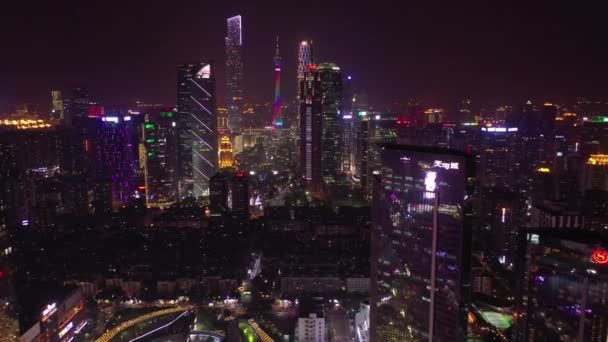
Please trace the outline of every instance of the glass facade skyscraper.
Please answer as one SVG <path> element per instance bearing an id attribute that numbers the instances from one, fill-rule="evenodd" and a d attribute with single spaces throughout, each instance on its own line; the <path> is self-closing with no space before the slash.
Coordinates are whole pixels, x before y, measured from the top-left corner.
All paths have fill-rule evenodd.
<path id="1" fill-rule="evenodd" d="M 535 228 L 522 232 L 519 259 L 516 266 L 519 278 L 517 282 L 519 287 L 517 296 L 515 314 L 514 341 L 581 341 L 602 342 L 608 340 L 608 305 L 606 301 L 608 294 L 608 236 L 601 231 L 593 232 L 588 230 L 574 229 Z"/>
<path id="2" fill-rule="evenodd" d="M 176 118 L 174 111 L 170 108 L 166 108 L 159 113 L 147 114 L 145 118 L 142 143 L 144 147 L 143 159 L 146 193 L 146 205 L 149 209 L 150 207 L 167 208 L 177 201 L 177 179 L 176 175 L 177 167 L 177 141 Z"/>
<path id="3" fill-rule="evenodd" d="M 333 63 L 322 63 L 318 65 L 318 71 L 321 79 L 322 95 L 322 156 L 323 178 L 328 183 L 335 182 L 342 171 L 342 156 L 343 130 L 341 114 L 342 98 L 342 74 L 339 66 Z"/>
<path id="4" fill-rule="evenodd" d="M 178 149 L 178 181 L 180 198 L 190 194 L 196 197 L 209 195 L 209 178 L 216 173 L 218 162 L 218 153 L 217 124 L 214 69 L 213 64 L 209 63 L 201 63 L 179 64 L 178 69 L 178 83 L 177 120 L 179 144 Z"/>
<path id="5" fill-rule="evenodd" d="M 322 99 L 322 84 L 320 74 L 315 65 L 309 65 L 305 74 L 305 78 L 300 82 L 300 94 L 299 98 L 300 108 L 299 115 L 300 119 L 299 126 L 299 144 L 300 170 L 303 177 L 311 189 L 316 192 L 321 191 L 322 183 Z"/>
<path id="6" fill-rule="evenodd" d="M 468 155 L 459 151 L 437 148 L 412 146 L 386 145 L 382 152 L 382 176 L 376 179 L 373 204 L 371 262 L 371 324 L 370 336 L 372 341 L 463 341 L 466 337 L 470 282 L 471 205 L 472 185 L 474 181 L 472 164 Z"/>
<path id="7" fill-rule="evenodd" d="M 242 48 L 242 27 L 241 16 L 239 15 L 227 19 L 227 35 L 225 39 L 226 55 L 226 105 L 228 112 L 228 128 L 233 132 L 240 132 L 241 128 L 241 119 L 243 108 L 243 71 Z"/>

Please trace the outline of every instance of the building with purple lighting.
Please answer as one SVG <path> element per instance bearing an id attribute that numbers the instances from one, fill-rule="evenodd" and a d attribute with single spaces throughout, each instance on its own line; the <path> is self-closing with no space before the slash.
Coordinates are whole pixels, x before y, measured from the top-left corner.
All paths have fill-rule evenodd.
<path id="1" fill-rule="evenodd" d="M 114 209 L 128 203 L 134 192 L 134 178 L 137 161 L 134 154 L 133 127 L 131 120 L 131 116 L 124 116 L 117 114 L 112 115 L 106 115 L 100 118 L 101 122 L 98 127 L 97 138 L 97 159 L 105 176 L 108 177 L 112 188 L 112 205 Z"/>
<path id="2" fill-rule="evenodd" d="M 460 151 L 431 147 L 388 145 L 382 151 L 382 174 L 375 181 L 372 215 L 370 293 L 371 306 L 370 327 L 370 341 L 464 341 L 467 335 L 467 315 L 469 311 L 470 291 L 470 269 L 473 172 L 472 158 Z"/>
<path id="3" fill-rule="evenodd" d="M 215 70 L 211 62 L 180 64 L 178 68 L 178 79 L 177 124 L 179 144 L 178 149 L 178 185 L 180 198 L 190 195 L 197 197 L 209 195 L 209 179 L 216 173 L 218 166 L 218 151 L 215 79 Z"/>

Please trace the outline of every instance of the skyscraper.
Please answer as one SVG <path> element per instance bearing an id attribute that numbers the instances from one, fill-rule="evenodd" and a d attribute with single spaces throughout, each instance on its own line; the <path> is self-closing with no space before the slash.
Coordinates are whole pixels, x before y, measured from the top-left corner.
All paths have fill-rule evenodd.
<path id="1" fill-rule="evenodd" d="M 179 140 L 178 155 L 178 167 L 179 193 L 180 197 L 191 194 L 196 197 L 209 195 L 209 178 L 216 173 L 218 162 L 217 120 L 216 109 L 214 68 L 211 62 L 200 63 L 180 64 L 178 68 L 178 79 L 177 124 Z"/>
<path id="2" fill-rule="evenodd" d="M 222 172 L 218 172 L 210 178 L 210 205 L 211 215 L 215 216 L 219 216 L 228 211 L 228 197 L 229 191 L 228 180 L 226 174 Z"/>
<path id="3" fill-rule="evenodd" d="M 466 338 L 470 280 L 471 208 L 472 183 L 474 179 L 471 158 L 463 152 L 432 147 L 389 145 L 381 152 L 383 170 L 382 177 L 376 180 L 373 204 L 371 254 L 371 303 L 370 336 L 372 341 L 461 341 Z"/>
<path id="4" fill-rule="evenodd" d="M 243 109 L 243 87 L 242 89 L 243 75 L 242 46 L 242 27 L 241 16 L 239 15 L 227 19 L 227 35 L 225 39 L 226 49 L 226 104 L 228 112 L 228 128 L 233 132 L 240 132 L 241 128 L 241 117 Z"/>
<path id="5" fill-rule="evenodd" d="M 237 173 L 232 177 L 231 188 L 231 201 L 232 211 L 235 216 L 246 219 L 249 217 L 249 202 L 248 179 L 246 173 Z"/>
<path id="6" fill-rule="evenodd" d="M 343 79 L 343 83 L 341 117 L 343 128 L 343 137 L 342 168 L 344 172 L 349 173 L 351 172 L 351 159 L 352 147 L 354 144 L 355 127 L 353 127 L 353 97 L 352 76 L 347 76 Z"/>
<path id="7" fill-rule="evenodd" d="M 322 148 L 321 144 L 322 128 L 322 99 L 321 80 L 320 75 L 315 65 L 309 65 L 305 74 L 305 78 L 300 82 L 300 90 L 299 101 L 300 105 L 299 114 L 300 119 L 299 126 L 299 143 L 300 171 L 303 177 L 313 191 L 320 191 L 322 183 Z"/>
<path id="8" fill-rule="evenodd" d="M 282 104 L 280 88 L 281 73 L 282 65 L 282 59 L 279 53 L 279 46 L 278 37 L 277 35 L 276 50 L 274 59 L 275 75 L 275 90 L 273 112 L 272 125 L 276 128 L 283 128 L 283 120 L 281 116 Z"/>
<path id="9" fill-rule="evenodd" d="M 88 92 L 85 88 L 77 87 L 72 90 L 71 113 L 73 117 L 87 117 L 88 115 L 89 101 L 89 97 Z"/>
<path id="10" fill-rule="evenodd" d="M 301 95 L 302 90 L 301 88 L 302 84 L 301 82 L 305 79 L 305 75 L 307 71 L 307 67 L 314 64 L 313 52 L 312 45 L 312 41 L 308 42 L 309 41 L 302 41 L 299 46 L 298 55 L 298 64 L 297 75 L 298 89 L 297 93 L 298 99 Z"/>
<path id="11" fill-rule="evenodd" d="M 608 337 L 608 307 L 606 300 L 608 277 L 608 236 L 602 231 L 593 232 L 586 230 L 577 230 L 549 228 L 541 229 L 534 228 L 522 232 L 520 239 L 520 251 L 518 255 L 520 259 L 517 263 L 518 287 L 514 320 L 513 341 L 586 341 L 595 342 L 606 341 Z"/>
<path id="12" fill-rule="evenodd" d="M 167 208 L 177 201 L 177 179 L 176 175 L 177 167 L 177 135 L 175 114 L 171 108 L 166 108 L 156 115 L 147 114 L 145 118 L 142 143 L 145 149 L 143 156 L 144 173 L 146 190 L 146 205 L 149 209 L 150 207 Z"/>
<path id="13" fill-rule="evenodd" d="M 96 165 L 96 172 L 99 177 L 108 177 L 112 187 L 112 203 L 114 209 L 126 204 L 134 194 L 134 185 L 133 183 L 136 164 L 135 154 L 132 148 L 134 141 L 132 133 L 133 127 L 130 116 L 123 116 L 118 114 L 102 116 L 101 122 L 98 126 L 96 148 L 96 157 L 98 165 Z M 88 119 L 91 120 L 100 120 L 98 119 Z"/>
<path id="14" fill-rule="evenodd" d="M 61 94 L 61 91 L 57 90 L 53 90 L 51 91 L 52 101 L 52 118 L 56 120 L 63 120 L 64 118 L 64 105 Z"/>
<path id="15" fill-rule="evenodd" d="M 321 79 L 322 97 L 322 157 L 323 177 L 326 182 L 330 183 L 335 182 L 342 171 L 342 139 L 343 131 L 341 114 L 342 98 L 342 74 L 338 65 L 331 63 L 322 63 L 318 65 L 318 71 Z"/>

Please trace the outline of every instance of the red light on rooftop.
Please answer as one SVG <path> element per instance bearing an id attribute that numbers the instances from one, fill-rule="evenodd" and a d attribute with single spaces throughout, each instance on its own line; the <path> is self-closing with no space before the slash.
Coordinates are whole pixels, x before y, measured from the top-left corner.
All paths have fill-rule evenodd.
<path id="1" fill-rule="evenodd" d="M 307 70 L 317 70 L 317 65 L 312 64 L 314 65 L 309 65 L 307 66 Z"/>
<path id="2" fill-rule="evenodd" d="M 608 264 L 608 251 L 597 249 L 599 250 L 595 250 L 592 255 L 592 259 L 595 263 L 603 265 L 606 264 Z"/>
<path id="3" fill-rule="evenodd" d="M 244 177 L 244 173 L 238 173 L 234 176 L 239 177 Z"/>
<path id="4" fill-rule="evenodd" d="M 146 186 L 138 186 L 138 189 L 141 190 L 145 190 L 146 188 Z"/>

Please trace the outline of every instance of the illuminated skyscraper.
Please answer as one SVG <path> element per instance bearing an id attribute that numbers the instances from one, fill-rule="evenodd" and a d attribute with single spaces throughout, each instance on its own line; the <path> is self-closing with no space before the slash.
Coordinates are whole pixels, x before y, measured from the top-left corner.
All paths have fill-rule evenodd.
<path id="1" fill-rule="evenodd" d="M 282 59 L 279 53 L 279 46 L 278 37 L 277 35 L 276 49 L 276 53 L 274 58 L 275 76 L 275 91 L 273 113 L 273 117 L 272 121 L 273 127 L 278 128 L 282 128 L 283 124 L 283 121 L 281 116 L 282 104 L 280 89 L 280 85 L 282 64 Z"/>
<path id="2" fill-rule="evenodd" d="M 318 65 L 318 71 L 321 79 L 322 97 L 322 157 L 323 177 L 326 182 L 330 183 L 335 182 L 342 170 L 342 138 L 343 132 L 341 112 L 342 102 L 342 74 L 339 67 L 333 63 L 322 63 Z"/>
<path id="3" fill-rule="evenodd" d="M 321 144 L 322 130 L 322 102 L 321 77 L 315 65 L 309 65 L 305 74 L 305 78 L 300 82 L 300 91 L 299 99 L 300 106 L 299 115 L 300 119 L 299 126 L 299 144 L 300 172 L 313 191 L 320 191 L 322 183 L 322 148 Z"/>
<path id="4" fill-rule="evenodd" d="M 97 131 L 96 154 L 97 163 L 96 170 L 101 177 L 108 177 L 112 187 L 112 203 L 114 210 L 126 204 L 134 194 L 134 186 L 133 182 L 136 165 L 135 153 L 132 147 L 134 144 L 133 127 L 131 117 L 115 114 L 101 117 L 101 121 Z"/>
<path id="5" fill-rule="evenodd" d="M 465 341 L 467 334 L 467 320 L 470 285 L 472 183 L 474 179 L 471 158 L 462 152 L 442 148 L 389 145 L 382 152 L 382 174 L 375 182 L 372 220 L 370 292 L 371 303 L 370 332 L 371 341 Z"/>
<path id="6" fill-rule="evenodd" d="M 517 266 L 517 292 L 512 341 L 578 341 L 603 342 L 608 339 L 608 305 L 605 300 L 607 291 L 608 275 L 608 236 L 602 231 L 593 232 L 588 230 L 555 228 L 533 228 L 521 232 Z"/>
<path id="7" fill-rule="evenodd" d="M 189 64 L 179 64 L 178 69 L 178 78 L 177 125 L 179 138 L 178 157 L 178 180 L 180 198 L 190 194 L 196 197 L 209 195 L 209 178 L 216 173 L 218 162 L 217 119 L 216 108 L 214 68 L 212 63 L 191 63 Z"/>
<path id="8" fill-rule="evenodd" d="M 301 83 L 304 79 L 307 71 L 307 67 L 314 64 L 313 52 L 312 45 L 312 41 L 308 42 L 309 41 L 302 41 L 299 46 L 298 55 L 298 65 L 297 74 L 298 90 L 297 94 L 298 98 L 299 98 L 302 91 L 301 87 L 302 83 Z"/>
<path id="9" fill-rule="evenodd" d="M 344 172 L 349 173 L 352 171 L 351 162 L 351 152 L 352 154 L 355 140 L 355 134 L 356 130 L 354 126 L 353 117 L 353 98 L 352 77 L 348 76 L 343 79 L 342 104 L 341 117 L 343 128 L 343 140 L 342 167 Z"/>
<path id="10" fill-rule="evenodd" d="M 146 191 L 146 204 L 148 208 L 154 207 L 163 208 L 167 208 L 177 201 L 177 179 L 176 175 L 177 167 L 177 140 L 176 119 L 175 114 L 171 108 L 166 108 L 154 116 L 147 114 L 142 132 L 143 136 L 142 143 L 145 149 L 143 154 L 144 162 L 143 161 Z"/>
<path id="11" fill-rule="evenodd" d="M 61 91 L 57 90 L 53 90 L 51 91 L 52 101 L 52 118 L 58 120 L 63 120 L 64 118 L 64 105 L 61 94 Z"/>
<path id="12" fill-rule="evenodd" d="M 243 76 L 242 45 L 242 27 L 241 16 L 239 15 L 227 19 L 227 35 L 225 39 L 226 49 L 226 104 L 228 112 L 228 128 L 233 132 L 240 132 L 241 128 L 241 117 L 243 109 L 243 86 L 242 88 Z"/>

